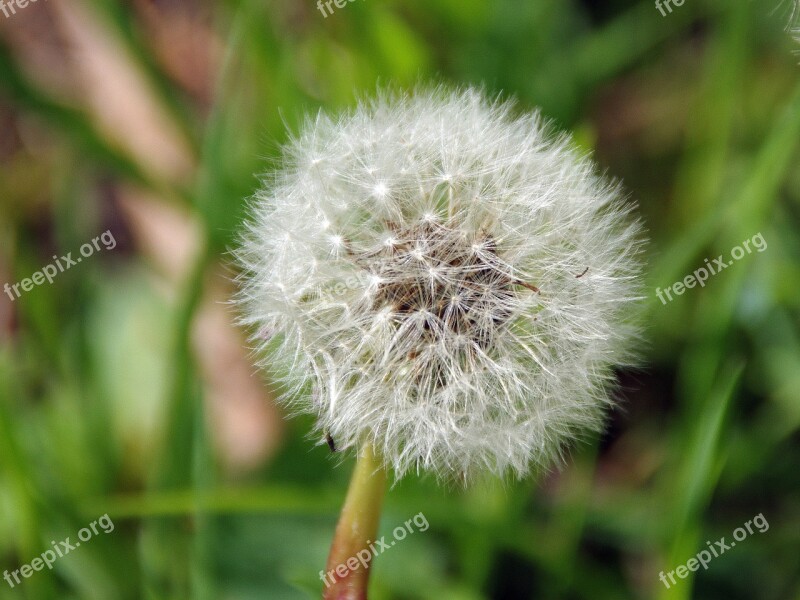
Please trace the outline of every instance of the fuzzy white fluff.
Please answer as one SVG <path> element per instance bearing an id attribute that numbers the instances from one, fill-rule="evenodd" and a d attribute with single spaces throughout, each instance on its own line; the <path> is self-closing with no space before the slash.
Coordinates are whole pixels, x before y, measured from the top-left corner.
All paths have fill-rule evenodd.
<path id="1" fill-rule="evenodd" d="M 307 122 L 301 135 L 287 146 L 283 163 L 256 196 L 253 216 L 238 255 L 242 270 L 239 305 L 272 372 L 284 378 L 284 402 L 301 412 L 314 413 L 321 436 L 329 433 L 339 448 L 373 443 L 399 478 L 409 470 L 428 470 L 445 479 L 467 478 L 482 471 L 523 476 L 533 468 L 547 467 L 577 434 L 601 427 L 614 365 L 626 363 L 635 329 L 626 321 L 638 293 L 640 231 L 617 186 L 598 175 L 592 162 L 572 149 L 568 136 L 554 136 L 536 114 L 514 118 L 511 104 L 488 101 L 480 91 L 434 89 L 406 95 L 385 92 L 337 120 L 321 114 Z"/>
<path id="2" fill-rule="evenodd" d="M 786 14 L 787 20 L 786 30 L 793 36 L 796 41 L 800 42 L 800 0 L 781 0 L 772 12 L 782 15 Z"/>
<path id="3" fill-rule="evenodd" d="M 789 30 L 793 35 L 796 41 L 800 42 L 800 0 L 794 0 L 793 5 L 791 11 L 790 19 Z"/>

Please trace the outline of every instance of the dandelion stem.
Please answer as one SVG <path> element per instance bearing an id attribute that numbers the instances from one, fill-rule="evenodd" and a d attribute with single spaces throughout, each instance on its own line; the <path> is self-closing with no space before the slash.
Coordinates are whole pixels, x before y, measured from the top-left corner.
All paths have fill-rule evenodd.
<path id="1" fill-rule="evenodd" d="M 336 529 L 323 578 L 325 585 L 323 600 L 366 600 L 368 579 L 373 555 L 370 548 L 376 537 L 386 482 L 386 474 L 385 470 L 371 445 L 367 445 L 358 459 Z"/>

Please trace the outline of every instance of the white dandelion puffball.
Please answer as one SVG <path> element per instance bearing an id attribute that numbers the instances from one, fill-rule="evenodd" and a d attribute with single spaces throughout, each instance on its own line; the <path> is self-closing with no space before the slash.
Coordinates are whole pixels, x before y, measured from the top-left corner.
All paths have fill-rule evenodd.
<path id="1" fill-rule="evenodd" d="M 795 41 L 800 42 L 800 0 L 782 0 L 774 10 L 780 14 L 785 14 L 787 18 L 786 30 L 794 37 Z"/>
<path id="2" fill-rule="evenodd" d="M 635 328 L 627 321 L 639 290 L 640 229 L 618 187 L 597 174 L 593 163 L 573 149 L 567 135 L 553 136 L 538 114 L 515 117 L 510 103 L 487 100 L 481 91 L 433 89 L 406 95 L 386 92 L 336 120 L 320 113 L 286 149 L 282 165 L 255 197 L 254 214 L 237 255 L 242 269 L 238 303 L 270 370 L 287 386 L 282 402 L 299 412 L 315 414 L 320 435 L 329 435 L 339 448 L 372 444 L 398 478 L 410 470 L 431 472 L 442 478 L 467 478 L 483 471 L 521 476 L 560 458 L 563 446 L 583 431 L 600 429 L 615 365 L 626 364 Z"/>
<path id="3" fill-rule="evenodd" d="M 800 42 L 800 0 L 795 0 L 792 8 L 790 20 L 789 31 L 793 34 L 794 38 L 797 42 Z"/>

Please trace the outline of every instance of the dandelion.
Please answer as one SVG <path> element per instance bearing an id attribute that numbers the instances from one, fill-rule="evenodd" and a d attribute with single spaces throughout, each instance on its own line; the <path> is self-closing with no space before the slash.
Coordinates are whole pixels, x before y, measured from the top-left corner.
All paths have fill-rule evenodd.
<path id="1" fill-rule="evenodd" d="M 800 42 L 800 0 L 781 0 L 772 12 L 785 16 L 787 23 L 785 27 L 787 32 L 797 41 Z"/>
<path id="2" fill-rule="evenodd" d="M 400 478 L 408 472 L 429 472 L 443 480 L 468 480 L 482 472 L 520 477 L 558 461 L 566 444 L 583 432 L 601 428 L 615 365 L 627 364 L 636 328 L 627 319 L 638 296 L 640 229 L 617 184 L 599 175 L 593 163 L 574 149 L 567 135 L 555 135 L 538 114 L 515 116 L 512 103 L 488 100 L 480 91 L 433 89 L 406 95 L 384 92 L 336 120 L 321 113 L 306 123 L 302 133 L 288 145 L 282 165 L 255 198 L 254 213 L 238 255 L 242 268 L 240 302 L 243 324 L 275 335 L 253 337 L 267 364 L 284 379 L 283 401 L 295 411 L 314 414 L 321 443 L 334 441 L 337 448 L 354 448 Z"/>

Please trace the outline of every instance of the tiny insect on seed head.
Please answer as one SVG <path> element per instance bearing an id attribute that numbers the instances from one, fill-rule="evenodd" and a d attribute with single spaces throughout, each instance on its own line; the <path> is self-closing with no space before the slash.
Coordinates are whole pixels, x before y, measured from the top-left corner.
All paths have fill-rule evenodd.
<path id="1" fill-rule="evenodd" d="M 328 446 L 330 450 L 330 452 L 335 453 L 338 451 L 333 438 L 329 433 L 326 433 L 325 438 Z"/>

